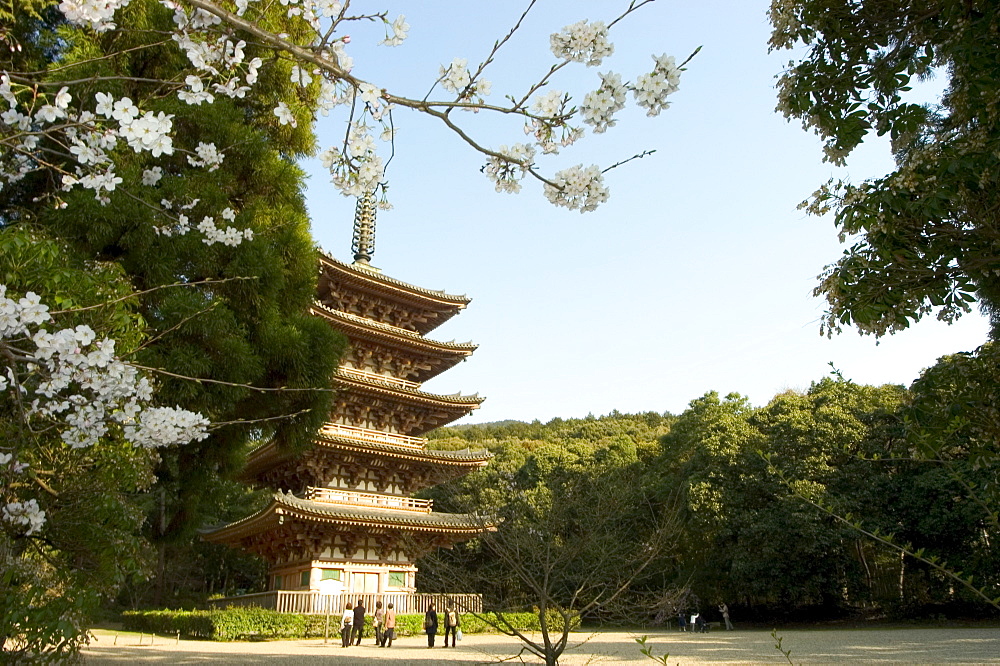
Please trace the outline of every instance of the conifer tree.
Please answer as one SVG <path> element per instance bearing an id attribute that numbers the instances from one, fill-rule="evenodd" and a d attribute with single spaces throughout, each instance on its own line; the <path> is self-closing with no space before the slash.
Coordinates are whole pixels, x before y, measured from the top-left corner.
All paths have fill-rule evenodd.
<path id="1" fill-rule="evenodd" d="M 314 150 L 309 91 L 291 85 L 289 63 L 266 69 L 251 99 L 218 99 L 212 104 L 189 106 L 154 82 L 176 78 L 186 65 L 185 58 L 165 37 L 171 27 L 171 12 L 155 1 L 136 1 L 119 13 L 119 24 L 130 29 L 101 34 L 62 25 L 59 49 L 44 49 L 32 39 L 44 17 L 26 25 L 20 41 L 32 45 L 31 53 L 61 75 L 93 80 L 90 92 L 127 96 L 144 109 L 172 116 L 179 148 L 165 161 L 120 145 L 115 152 L 118 170 L 127 182 L 151 181 L 168 208 L 205 225 L 206 212 L 225 210 L 231 219 L 212 218 L 217 228 L 238 227 L 246 240 L 235 246 L 222 236 L 177 235 L 170 222 L 124 187 L 108 193 L 103 202 L 81 191 L 66 193 L 64 210 L 31 206 L 33 191 L 49 184 L 29 181 L 6 199 L 6 223 L 29 226 L 59 240 L 81 261 L 112 262 L 119 265 L 137 293 L 148 339 L 130 360 L 142 366 L 168 372 L 157 374 L 160 402 L 199 411 L 219 426 L 206 440 L 162 453 L 157 468 L 156 502 L 149 523 L 152 538 L 162 543 L 189 540 L 198 526 L 218 518 L 218 507 L 201 503 L 213 495 L 207 488 L 239 470 L 248 445 L 273 437 L 290 447 L 305 445 L 325 419 L 330 399 L 330 379 L 343 342 L 325 323 L 307 314 L 315 289 L 316 257 L 302 191 L 304 174 L 294 160 Z M 280 124 L 270 110 L 281 100 L 304 117 L 298 128 Z M 215 157 L 212 151 L 197 152 L 210 141 L 224 157 L 214 170 L 191 163 Z M 185 136 L 198 134 L 199 145 L 182 145 Z"/>

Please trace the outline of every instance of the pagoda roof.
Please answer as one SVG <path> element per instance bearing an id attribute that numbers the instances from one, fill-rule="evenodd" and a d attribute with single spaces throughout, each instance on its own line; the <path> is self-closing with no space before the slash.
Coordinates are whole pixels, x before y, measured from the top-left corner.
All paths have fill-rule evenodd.
<path id="1" fill-rule="evenodd" d="M 465 410 L 476 409 L 486 400 L 477 393 L 470 395 L 464 395 L 460 393 L 450 394 L 435 394 L 397 384 L 388 379 L 383 381 L 370 376 L 356 376 L 347 373 L 338 368 L 334 376 L 335 382 L 341 383 L 345 388 L 356 389 L 378 394 L 383 397 L 392 397 L 424 406 L 430 406 Z"/>
<path id="2" fill-rule="evenodd" d="M 302 499 L 279 491 L 273 494 L 270 505 L 260 511 L 237 521 L 212 528 L 200 530 L 202 536 L 205 540 L 218 543 L 225 543 L 274 530 L 289 518 L 309 523 L 318 523 L 347 528 L 372 528 L 393 529 L 406 532 L 423 532 L 456 534 L 472 536 L 493 527 L 482 518 L 469 514 L 453 514 L 396 509 L 374 506 L 360 506 Z"/>
<path id="3" fill-rule="evenodd" d="M 321 430 L 313 445 L 327 449 L 351 451 L 350 452 L 393 459 L 414 463 L 461 469 L 460 474 L 484 466 L 495 456 L 485 449 L 475 451 L 468 449 L 453 451 L 428 449 L 411 445 L 362 440 Z M 311 450 L 300 452 L 290 452 L 279 448 L 273 440 L 257 447 L 249 454 L 245 468 L 239 478 L 252 479 L 277 466 L 311 454 Z"/>
<path id="4" fill-rule="evenodd" d="M 411 436 L 419 436 L 433 429 L 448 424 L 478 408 L 485 399 L 475 395 L 438 395 L 396 383 L 388 378 L 384 381 L 370 375 L 356 375 L 349 369 L 338 369 L 332 379 L 336 391 L 331 412 L 333 419 L 349 424 L 366 420 L 370 427 Z"/>
<path id="5" fill-rule="evenodd" d="M 373 268 L 344 262 L 337 259 L 328 253 L 321 251 L 320 263 L 361 280 L 381 285 L 386 289 L 389 289 L 410 295 L 421 297 L 429 301 L 457 305 L 463 307 L 473 300 L 465 295 L 453 295 L 440 290 L 434 290 L 416 286 L 388 276 Z"/>
<path id="6" fill-rule="evenodd" d="M 384 347 L 391 347 L 410 354 L 419 353 L 428 357 L 440 359 L 433 369 L 419 369 L 415 374 L 415 379 L 419 382 L 424 382 L 452 367 L 472 354 L 479 346 L 471 342 L 439 341 L 426 338 L 420 333 L 331 308 L 319 301 L 315 301 L 309 312 L 327 320 L 332 326 L 352 340 L 368 340 Z"/>
<path id="7" fill-rule="evenodd" d="M 397 341 L 404 340 L 409 343 L 430 349 L 445 351 L 458 351 L 471 353 L 478 348 L 477 344 L 470 342 L 459 343 L 454 341 L 442 342 L 426 338 L 420 333 L 331 308 L 318 300 L 313 303 L 314 314 L 320 315 L 337 322 L 339 325 L 360 331 L 382 338 L 390 338 Z"/>
<path id="8" fill-rule="evenodd" d="M 410 308 L 433 312 L 435 316 L 424 322 L 417 324 L 421 333 L 427 333 L 466 307 L 472 299 L 464 295 L 454 295 L 438 290 L 422 288 L 385 275 L 378 270 L 369 266 L 343 262 L 320 250 L 320 273 L 335 273 L 337 283 L 350 286 L 359 291 L 377 294 L 389 300 L 404 304 Z"/>

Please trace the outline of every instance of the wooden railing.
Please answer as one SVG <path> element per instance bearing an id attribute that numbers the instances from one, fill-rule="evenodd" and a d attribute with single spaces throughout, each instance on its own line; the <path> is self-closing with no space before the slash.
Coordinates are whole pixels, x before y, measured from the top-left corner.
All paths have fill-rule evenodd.
<path id="1" fill-rule="evenodd" d="M 323 502 L 334 502 L 344 504 L 371 506 L 428 513 L 432 511 L 433 500 L 419 499 L 394 495 L 388 495 L 350 491 L 324 487 L 307 487 L 306 499 Z"/>
<path id="2" fill-rule="evenodd" d="M 369 613 L 374 612 L 376 602 L 380 600 L 385 608 L 391 602 L 398 614 L 424 613 L 431 602 L 440 612 L 452 602 L 460 612 L 482 612 L 482 596 L 478 594 L 377 593 L 355 594 L 345 593 L 326 595 L 313 591 L 272 591 L 268 592 L 209 600 L 210 607 L 218 609 L 233 607 L 259 607 L 286 613 L 311 614 L 341 614 L 347 602 L 356 604 L 360 599 Z"/>
<path id="3" fill-rule="evenodd" d="M 407 380 L 363 370 L 341 366 L 337 369 L 340 373 L 359 378 L 388 383 L 404 388 L 417 390 L 422 384 Z"/>
<path id="4" fill-rule="evenodd" d="M 357 440 L 406 446 L 417 448 L 424 448 L 428 439 L 384 432 L 356 426 L 328 423 L 323 426 L 320 433 L 345 437 Z"/>

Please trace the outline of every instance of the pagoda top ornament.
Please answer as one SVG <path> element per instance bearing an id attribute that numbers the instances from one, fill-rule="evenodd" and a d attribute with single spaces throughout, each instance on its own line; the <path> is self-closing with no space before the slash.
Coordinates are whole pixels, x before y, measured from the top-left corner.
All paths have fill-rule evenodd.
<path id="1" fill-rule="evenodd" d="M 355 264 L 360 266 L 374 268 L 369 265 L 375 250 L 375 231 L 377 204 L 375 192 L 371 191 L 359 198 L 356 207 L 352 240 L 352 251 Z"/>

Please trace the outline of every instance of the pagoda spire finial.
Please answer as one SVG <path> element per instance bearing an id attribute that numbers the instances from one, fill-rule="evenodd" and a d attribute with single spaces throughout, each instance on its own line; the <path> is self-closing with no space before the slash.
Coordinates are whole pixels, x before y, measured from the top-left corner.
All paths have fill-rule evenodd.
<path id="1" fill-rule="evenodd" d="M 352 250 L 356 264 L 368 265 L 374 253 L 375 246 L 376 198 L 374 190 L 359 198 L 356 207 L 352 244 Z"/>

